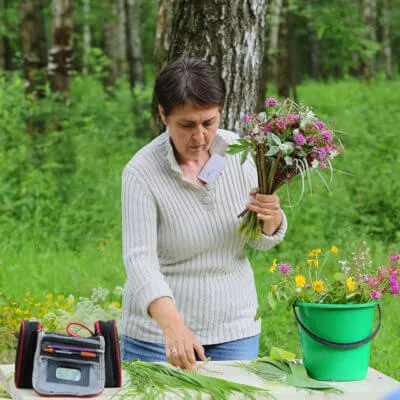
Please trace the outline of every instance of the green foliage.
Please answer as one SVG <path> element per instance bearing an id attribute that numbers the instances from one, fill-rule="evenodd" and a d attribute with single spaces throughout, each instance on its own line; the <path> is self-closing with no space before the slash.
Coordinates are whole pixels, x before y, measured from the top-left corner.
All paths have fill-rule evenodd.
<path id="1" fill-rule="evenodd" d="M 3 237 L 0 243 L 0 291 L 21 302 L 28 291 L 37 296 L 49 293 L 87 297 L 93 287 L 102 286 L 111 289 L 124 283 L 125 273 L 121 255 L 120 181 L 123 167 L 139 148 L 152 138 L 149 130 L 138 131 L 132 116 L 133 101 L 130 89 L 126 82 L 120 81 L 112 97 L 106 94 L 101 83 L 92 77 L 74 77 L 70 104 L 54 104 L 50 100 L 37 108 L 35 114 L 39 119 L 46 115 L 48 133 L 34 140 L 26 134 L 24 116 L 27 111 L 23 93 L 23 81 L 18 74 L 0 78 L 0 221 Z M 396 129 L 399 124 L 400 81 L 376 81 L 367 86 L 350 79 L 334 83 L 306 82 L 299 87 L 299 101 L 312 105 L 323 121 L 337 120 L 335 128 L 351 133 L 340 137 L 347 152 L 337 160 L 335 168 L 353 175 L 336 173 L 331 192 L 327 192 L 316 176 L 312 193 L 306 193 L 300 206 L 288 208 L 287 193 L 281 189 L 278 193 L 289 224 L 285 240 L 276 248 L 263 252 L 247 248 L 255 274 L 262 320 L 260 355 L 268 355 L 271 346 L 280 346 L 301 356 L 298 329 L 291 314 L 280 303 L 272 313 L 264 299 L 271 282 L 267 271 L 274 258 L 301 261 L 308 248 L 329 248 L 333 245 L 346 252 L 365 239 L 369 245 L 375 262 L 385 259 L 389 252 L 399 247 L 400 187 L 396 183 L 400 168 Z M 381 330 L 372 344 L 371 366 L 400 380 L 400 362 L 398 334 L 400 330 L 400 320 L 392 317 L 398 308 L 394 299 L 383 299 L 382 306 L 384 318 Z M 146 110 L 152 89 L 145 88 L 142 100 L 136 99 Z M 299 194 L 301 185 L 298 180 L 289 189 L 293 199 Z M 144 116 L 143 124 L 150 123 Z M 57 129 L 57 121 L 63 129 Z"/>

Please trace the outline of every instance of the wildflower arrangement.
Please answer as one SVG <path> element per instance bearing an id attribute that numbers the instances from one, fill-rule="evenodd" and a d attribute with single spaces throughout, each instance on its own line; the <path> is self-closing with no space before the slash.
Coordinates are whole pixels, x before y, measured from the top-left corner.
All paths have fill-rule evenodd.
<path id="1" fill-rule="evenodd" d="M 400 255 L 396 252 L 390 255 L 388 263 L 384 265 L 374 266 L 369 256 L 370 250 L 363 241 L 351 254 L 348 260 L 338 260 L 336 269 L 327 268 L 326 263 L 330 255 L 339 251 L 335 245 L 329 250 L 324 252 L 320 249 L 315 249 L 309 252 L 304 264 L 295 266 L 287 263 L 277 263 L 276 259 L 268 270 L 274 277 L 268 299 L 270 306 L 275 307 L 275 300 L 282 300 L 292 302 L 297 301 L 302 302 L 331 304 L 366 303 L 380 299 L 384 294 L 398 296 L 399 292 L 400 272 Z"/>
<path id="2" fill-rule="evenodd" d="M 299 202 L 304 192 L 306 176 L 311 187 L 310 170 L 316 171 L 329 190 L 329 185 L 319 170 L 329 169 L 331 173 L 331 181 L 333 169 L 330 161 L 343 151 L 343 147 L 337 135 L 340 131 L 333 130 L 324 122 L 318 119 L 310 107 L 298 104 L 287 98 L 282 103 L 271 97 L 265 101 L 265 111 L 254 115 L 245 115 L 244 119 L 249 133 L 228 147 L 227 154 L 242 153 L 242 165 L 250 152 L 257 169 L 259 190 L 261 194 L 272 194 L 284 184 L 290 184 L 296 175 L 300 175 L 302 180 L 302 190 Z M 237 217 L 244 217 L 238 231 L 248 240 L 257 239 L 262 236 L 263 221 L 259 221 L 255 212 L 246 209 Z"/>

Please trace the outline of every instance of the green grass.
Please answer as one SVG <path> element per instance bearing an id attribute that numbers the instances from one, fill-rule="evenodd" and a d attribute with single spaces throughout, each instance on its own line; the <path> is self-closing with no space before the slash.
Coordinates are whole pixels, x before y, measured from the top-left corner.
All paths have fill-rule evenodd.
<path id="1" fill-rule="evenodd" d="M 72 101 L 68 109 L 55 111 L 50 103 L 51 113 L 60 112 L 64 131 L 53 129 L 34 144 L 24 133 L 23 110 L 23 81 L 14 77 L 0 87 L 0 131 L 7 133 L 0 136 L 0 220 L 3 235 L 0 245 L 0 291 L 21 301 L 26 291 L 42 297 L 47 293 L 81 296 L 89 296 L 92 287 L 101 286 L 111 289 L 124 284 L 125 274 L 121 256 L 120 181 L 123 166 L 137 150 L 151 138 L 147 114 L 131 116 L 132 105 L 128 85 L 121 84 L 112 99 L 105 95 L 100 84 L 91 79 L 74 78 Z M 353 80 L 333 83 L 306 82 L 298 88 L 299 101 L 314 106 L 314 111 L 324 120 L 337 119 L 336 128 L 350 133 L 341 137 L 347 152 L 336 160 L 334 167 L 353 175 L 336 174 L 329 194 L 317 178 L 313 178 L 313 195 L 307 191 L 301 204 L 293 209 L 284 207 L 290 227 L 281 246 L 264 253 L 247 248 L 255 273 L 263 320 L 260 355 L 267 354 L 271 346 L 281 347 L 300 355 L 299 333 L 290 312 L 280 305 L 272 312 L 264 302 L 269 280 L 267 270 L 274 258 L 298 263 L 308 250 L 317 247 L 327 248 L 335 244 L 343 257 L 360 241 L 367 240 L 375 263 L 385 262 L 389 251 L 400 248 L 400 186 L 397 181 L 400 171 L 400 152 L 398 148 L 400 81 L 375 81 L 369 85 Z M 385 299 L 382 303 L 384 321 L 380 332 L 372 343 L 371 366 L 400 380 L 400 320 L 397 316 L 400 310 L 399 299 Z M 147 87 L 135 109 L 147 110 L 151 98 L 151 90 Z M 294 201 L 299 192 L 299 183 L 291 186 L 291 196 Z M 286 190 L 279 191 L 282 205 L 287 206 Z M 45 157 L 42 163 L 37 162 L 37 153 Z"/>

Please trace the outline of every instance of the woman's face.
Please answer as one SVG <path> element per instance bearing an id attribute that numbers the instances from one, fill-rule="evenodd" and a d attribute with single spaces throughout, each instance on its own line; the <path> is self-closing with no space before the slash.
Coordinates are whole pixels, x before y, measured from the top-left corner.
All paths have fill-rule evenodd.
<path id="1" fill-rule="evenodd" d="M 204 109 L 190 103 L 183 106 L 175 107 L 172 111 L 170 115 L 166 117 L 163 109 L 159 104 L 159 110 L 163 123 L 168 126 L 170 135 L 178 155 L 178 162 L 183 162 L 199 160 L 208 154 L 209 149 L 218 129 L 220 118 L 220 112 L 218 106 L 211 106 Z"/>

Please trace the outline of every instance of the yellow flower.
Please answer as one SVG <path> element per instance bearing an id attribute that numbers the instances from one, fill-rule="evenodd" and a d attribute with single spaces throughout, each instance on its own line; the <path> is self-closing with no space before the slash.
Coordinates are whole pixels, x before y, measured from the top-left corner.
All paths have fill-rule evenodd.
<path id="1" fill-rule="evenodd" d="M 320 293 L 324 291 L 324 285 L 322 281 L 318 280 L 313 283 L 313 287 L 314 291 L 315 291 Z"/>
<path id="2" fill-rule="evenodd" d="M 49 293 L 51 294 L 47 294 L 46 297 L 47 300 L 50 301 L 53 299 L 53 294 Z"/>
<path id="3" fill-rule="evenodd" d="M 276 270 L 277 265 L 276 262 L 277 264 L 277 259 L 274 259 L 272 264 L 270 268 L 269 267 L 269 272 L 272 273 Z"/>
<path id="4" fill-rule="evenodd" d="M 295 269 L 300 270 L 301 267 L 299 265 L 295 267 L 297 268 Z"/>
<path id="5" fill-rule="evenodd" d="M 309 257 L 312 257 L 317 256 L 317 255 L 322 253 L 322 250 L 319 248 L 317 249 L 312 250 L 309 254 Z"/>
<path id="6" fill-rule="evenodd" d="M 306 280 L 304 276 L 305 275 L 296 275 L 295 278 L 296 286 L 302 288 L 305 286 Z"/>
<path id="7" fill-rule="evenodd" d="M 332 246 L 331 248 L 331 252 L 333 253 L 337 253 L 339 251 L 337 247 L 336 246 Z"/>
<path id="8" fill-rule="evenodd" d="M 277 285 L 272 285 L 272 289 L 275 290 L 277 289 Z"/>
<path id="9" fill-rule="evenodd" d="M 309 266 L 313 265 L 317 267 L 318 267 L 319 263 L 318 264 L 318 260 L 311 259 L 307 259 L 307 262 Z"/>
<path id="10" fill-rule="evenodd" d="M 349 277 L 348 279 L 347 277 L 346 283 L 347 287 L 349 290 L 350 291 L 354 291 L 356 286 L 356 282 L 353 281 L 351 277 Z"/>

